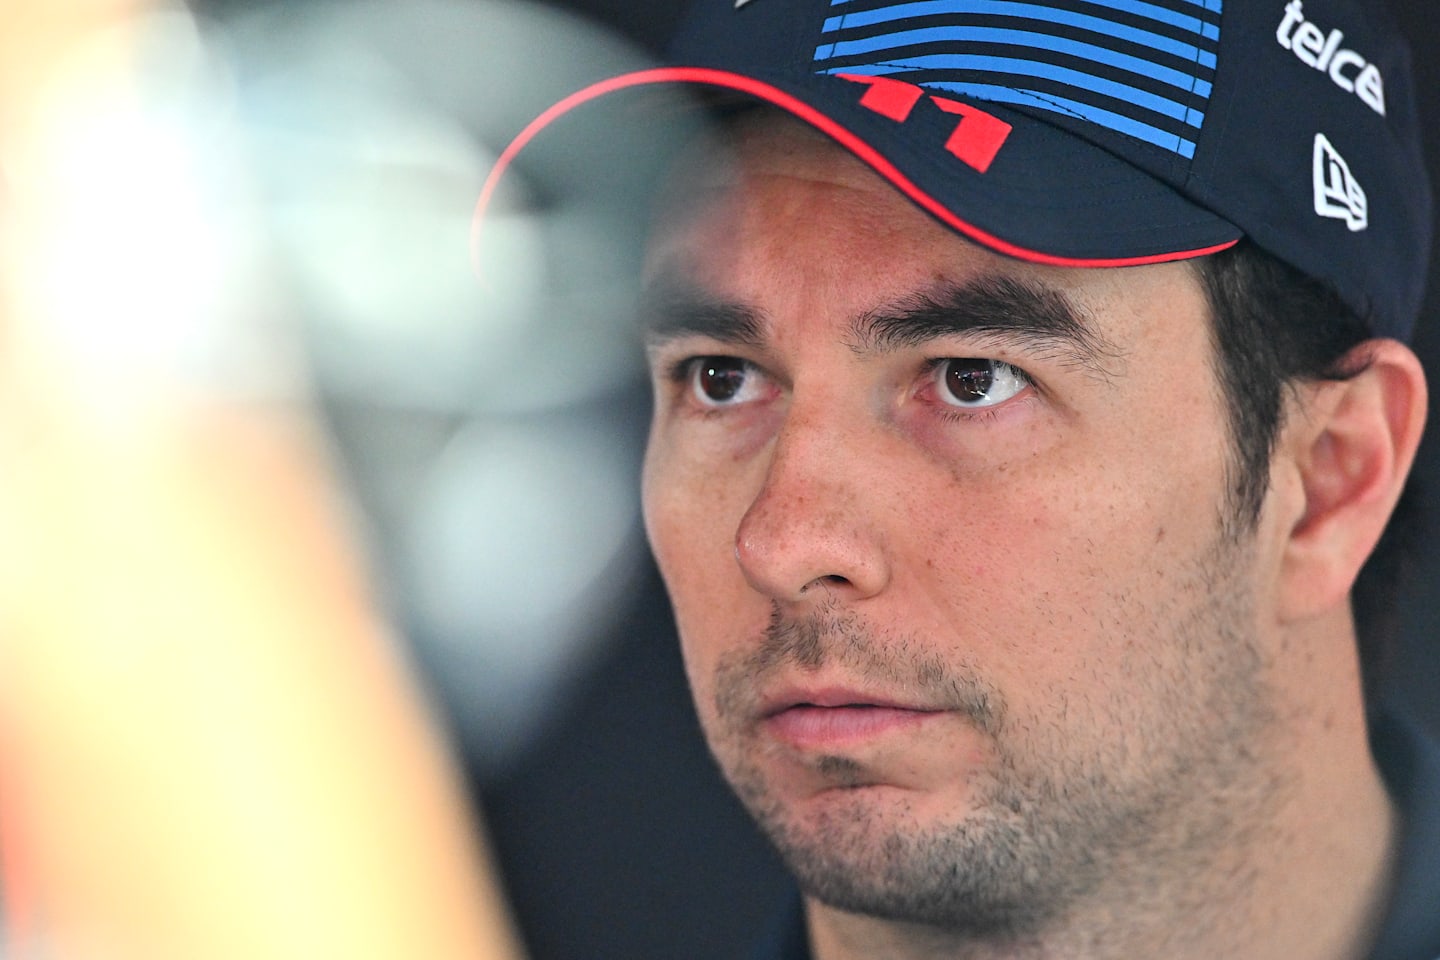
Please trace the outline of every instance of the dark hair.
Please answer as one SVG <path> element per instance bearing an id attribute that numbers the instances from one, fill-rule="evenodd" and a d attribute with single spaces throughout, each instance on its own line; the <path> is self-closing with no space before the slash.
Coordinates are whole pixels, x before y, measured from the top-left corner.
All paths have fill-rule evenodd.
<path id="1" fill-rule="evenodd" d="M 1194 261 L 1210 306 L 1217 382 L 1228 406 L 1234 449 L 1227 522 L 1236 536 L 1254 528 L 1268 489 L 1270 461 L 1284 419 L 1286 391 L 1305 381 L 1350 379 L 1365 370 L 1368 358 L 1354 349 L 1373 337 L 1372 327 L 1329 288 L 1244 240 L 1229 250 Z M 1351 591 L 1361 665 L 1368 694 L 1372 692 L 1399 632 L 1399 598 L 1419 524 L 1417 496 L 1408 483 L 1398 508 Z"/>

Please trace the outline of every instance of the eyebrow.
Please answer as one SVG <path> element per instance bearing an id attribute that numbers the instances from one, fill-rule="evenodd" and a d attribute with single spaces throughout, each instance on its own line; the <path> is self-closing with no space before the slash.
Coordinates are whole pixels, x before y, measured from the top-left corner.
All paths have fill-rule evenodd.
<path id="1" fill-rule="evenodd" d="M 1047 360 L 1083 367 L 1104 380 L 1115 376 L 1107 364 L 1123 357 L 1123 351 L 1101 334 L 1064 292 L 1041 283 L 991 273 L 960 284 L 947 282 L 862 315 L 853 322 L 848 343 L 856 353 L 882 353 L 924 345 L 936 339 L 959 335 L 1012 344 Z"/>
<path id="2" fill-rule="evenodd" d="M 644 343 L 652 349 L 679 338 L 690 336 L 706 337 L 722 343 L 753 346 L 761 345 L 766 338 L 770 323 L 763 311 L 745 304 L 719 300 L 688 286 L 669 282 L 660 282 L 645 290 L 639 302 L 639 315 Z"/>
<path id="3" fill-rule="evenodd" d="M 962 335 L 985 342 L 1011 345 L 1049 361 L 1080 367 L 1099 379 L 1110 380 L 1115 374 L 1110 364 L 1123 357 L 1123 351 L 1097 331 L 1065 293 L 1042 283 L 991 273 L 962 283 L 944 282 L 858 316 L 851 324 L 845 342 L 857 355 L 883 353 L 922 346 L 942 338 Z M 761 346 L 766 341 L 770 322 L 764 311 L 746 304 L 721 300 L 667 278 L 646 289 L 640 301 L 640 318 L 645 343 L 651 350 L 685 336 L 701 336 L 726 344 Z"/>

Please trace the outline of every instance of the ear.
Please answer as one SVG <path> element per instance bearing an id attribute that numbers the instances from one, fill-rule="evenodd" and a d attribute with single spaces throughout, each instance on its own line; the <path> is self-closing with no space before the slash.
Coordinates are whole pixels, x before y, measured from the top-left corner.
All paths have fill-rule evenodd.
<path id="1" fill-rule="evenodd" d="M 1280 452 L 1291 459 L 1303 498 L 1292 514 L 1296 518 L 1285 545 L 1281 572 L 1280 615 L 1285 620 L 1305 619 L 1330 610 L 1346 601 L 1355 578 L 1383 532 L 1403 488 L 1423 431 L 1427 402 L 1425 375 L 1418 359 L 1408 347 L 1394 340 L 1372 340 L 1358 346 L 1345 358 L 1346 368 L 1363 371 L 1351 379 L 1302 385 L 1286 425 Z"/>

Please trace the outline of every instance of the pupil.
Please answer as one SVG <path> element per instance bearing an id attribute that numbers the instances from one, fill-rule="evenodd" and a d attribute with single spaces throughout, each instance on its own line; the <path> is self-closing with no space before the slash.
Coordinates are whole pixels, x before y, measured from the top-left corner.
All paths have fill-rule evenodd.
<path id="1" fill-rule="evenodd" d="M 719 402 L 728 401 L 738 394 L 743 384 L 744 376 L 743 368 L 738 364 L 728 364 L 717 361 L 710 361 L 703 364 L 700 371 L 700 385 L 702 390 L 709 399 Z"/>
<path id="2" fill-rule="evenodd" d="M 951 361 L 946 374 L 947 385 L 956 399 L 967 402 L 984 401 L 993 385 L 995 376 L 993 362 L 981 359 L 962 359 Z"/>

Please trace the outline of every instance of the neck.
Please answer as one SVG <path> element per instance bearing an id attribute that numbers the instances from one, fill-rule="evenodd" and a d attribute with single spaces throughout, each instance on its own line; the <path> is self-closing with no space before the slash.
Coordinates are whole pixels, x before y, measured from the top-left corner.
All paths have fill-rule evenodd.
<path id="1" fill-rule="evenodd" d="M 1298 627 L 1290 640 L 1308 650 L 1335 651 L 1334 656 L 1316 656 L 1309 685 L 1299 681 L 1292 711 L 1280 719 L 1277 781 L 1284 784 L 1248 829 L 1207 851 L 1199 868 L 1166 884 L 1147 870 L 1113 870 L 1114 880 L 1035 935 L 1002 941 L 967 939 L 933 927 L 848 913 L 807 900 L 808 923 L 815 960 L 851 960 L 879 956 L 905 960 L 1102 960 L 1148 956 L 1201 960 L 1238 955 L 1257 960 L 1359 960 L 1371 943 L 1386 899 L 1398 818 L 1370 753 L 1349 616 Z M 1329 697 L 1315 697 L 1313 690 L 1330 690 Z"/>

